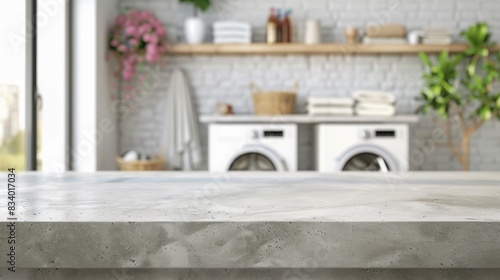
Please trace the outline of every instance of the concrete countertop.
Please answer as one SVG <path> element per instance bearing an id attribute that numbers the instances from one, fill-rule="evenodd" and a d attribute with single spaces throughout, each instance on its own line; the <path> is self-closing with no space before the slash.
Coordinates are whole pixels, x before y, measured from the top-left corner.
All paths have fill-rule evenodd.
<path id="1" fill-rule="evenodd" d="M 216 221 L 223 222 L 277 222 L 281 221 L 306 222 L 314 221 L 329 222 L 384 222 L 469 221 L 500 222 L 500 173 L 409 173 L 405 174 L 347 173 L 334 174 L 304 173 L 287 174 L 269 173 L 254 174 L 236 173 L 217 174 L 203 173 L 120 173 L 114 173 L 47 175 L 31 173 L 18 174 L 17 185 L 18 220 L 32 222 L 111 222 L 130 221 L 137 222 L 150 221 L 167 222 L 171 221 L 188 222 Z M 8 218 L 6 211 L 0 211 L 0 220 Z M 6 209 L 6 201 L 2 200 L 0 206 Z"/>
<path id="2" fill-rule="evenodd" d="M 202 123 L 248 123 L 252 124 L 259 123 L 285 123 L 308 124 L 331 123 L 364 123 L 362 124 L 371 123 L 417 123 L 419 119 L 419 115 L 397 115 L 388 117 L 366 116 L 312 116 L 305 114 L 297 114 L 293 115 L 282 115 L 270 116 L 248 115 L 230 115 L 226 116 L 214 115 L 210 115 L 200 116 L 199 121 Z"/>
<path id="3" fill-rule="evenodd" d="M 29 173 L 17 174 L 17 199 L 18 255 L 20 267 L 95 268 L 125 267 L 130 268 L 301 268 L 310 266 L 331 268 L 500 268 L 498 253 L 500 249 L 500 173 L 412 173 L 396 174 L 362 173 L 320 174 L 314 173 L 270 174 L 146 173 L 111 173 L 48 175 Z M 1 236 L 7 236 L 7 212 L 0 210 Z M 0 209 L 6 209 L 6 197 L 0 201 Z"/>

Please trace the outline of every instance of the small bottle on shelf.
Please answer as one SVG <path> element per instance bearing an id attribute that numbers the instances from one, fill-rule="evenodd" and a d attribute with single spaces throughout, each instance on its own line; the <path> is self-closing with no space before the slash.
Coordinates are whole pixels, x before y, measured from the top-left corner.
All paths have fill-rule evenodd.
<path id="1" fill-rule="evenodd" d="M 279 43 L 283 43 L 283 27 L 282 14 L 281 9 L 277 9 L 276 17 L 277 21 L 277 42 Z"/>
<path id="2" fill-rule="evenodd" d="M 291 11 L 290 9 L 285 12 L 283 20 L 281 25 L 282 41 L 284 43 L 292 43 L 293 40 L 292 35 L 293 34 L 292 30 L 292 26 L 290 18 Z"/>
<path id="3" fill-rule="evenodd" d="M 278 33 L 277 35 L 278 27 L 278 20 L 275 13 L 275 9 L 271 7 L 270 14 L 270 15 L 267 22 L 266 29 L 266 42 L 269 44 L 274 44 L 278 42 Z"/>

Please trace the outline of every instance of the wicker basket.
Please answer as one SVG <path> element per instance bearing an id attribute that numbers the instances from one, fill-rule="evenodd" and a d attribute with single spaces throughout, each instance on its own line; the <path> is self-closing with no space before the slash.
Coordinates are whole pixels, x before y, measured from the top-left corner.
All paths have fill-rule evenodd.
<path id="1" fill-rule="evenodd" d="M 254 110 L 256 115 L 284 115 L 293 114 L 294 112 L 296 101 L 296 94 L 295 92 L 298 88 L 298 84 L 296 83 L 292 91 L 286 92 L 264 92 L 260 90 L 254 83 L 250 83 L 250 87 L 253 93 L 253 100 Z"/>
<path id="2" fill-rule="evenodd" d="M 164 170 L 165 161 L 163 157 L 158 156 L 150 160 L 127 161 L 126 161 L 119 157 L 116 160 L 121 171 L 155 171 Z"/>

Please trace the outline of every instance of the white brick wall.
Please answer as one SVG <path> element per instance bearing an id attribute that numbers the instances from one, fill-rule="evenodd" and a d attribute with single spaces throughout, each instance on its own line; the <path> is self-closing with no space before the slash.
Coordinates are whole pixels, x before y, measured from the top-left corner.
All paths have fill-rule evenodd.
<path id="1" fill-rule="evenodd" d="M 168 70 L 178 67 L 186 71 L 190 79 L 196 99 L 199 114 L 211 114 L 217 101 L 232 103 L 237 114 L 249 114 L 253 111 L 248 86 L 250 80 L 267 89 L 285 89 L 295 81 L 301 83 L 297 111 L 303 114 L 307 97 L 324 95 L 349 96 L 356 89 L 381 89 L 395 92 L 398 97 L 398 114 L 411 114 L 419 107 L 415 99 L 421 87 L 422 67 L 417 55 L 372 55 L 368 56 L 318 55 L 314 56 L 181 56 L 163 58 Z M 249 21 L 254 25 L 255 40 L 263 42 L 264 24 L 271 6 L 293 8 L 297 37 L 301 39 L 303 32 L 302 23 L 308 18 L 321 18 L 323 27 L 323 32 L 326 41 L 343 41 L 342 28 L 349 25 L 361 27 L 371 22 L 402 22 L 412 29 L 429 25 L 451 27 L 454 37 L 458 39 L 460 30 L 477 21 L 487 21 L 492 28 L 495 40 L 500 42 L 500 16 L 500 0 L 471 1 L 467 0 L 423 0 L 419 1 L 403 0 L 282 0 L 278 1 L 260 0 L 213 0 L 218 7 L 219 13 L 210 12 L 204 15 L 208 23 L 217 18 Z M 167 76 L 160 86 L 150 91 L 139 104 L 121 124 L 121 150 L 134 149 L 150 153 L 157 152 L 164 148 L 163 131 Z M 437 127 L 432 116 L 424 116 L 418 124 L 412 126 L 411 155 L 411 170 L 455 170 L 460 168 L 446 147 L 436 144 L 431 132 Z M 500 123 L 496 121 L 490 123 L 476 134 L 472 143 L 471 168 L 475 170 L 500 170 Z M 118 9 L 129 7 L 152 10 L 168 27 L 170 40 L 175 40 L 182 31 L 182 23 L 192 10 L 176 0 L 121 0 Z M 312 129 L 308 126 L 300 126 L 299 169 L 306 170 L 312 168 Z M 206 148 L 206 127 L 203 127 L 201 135 Z"/>

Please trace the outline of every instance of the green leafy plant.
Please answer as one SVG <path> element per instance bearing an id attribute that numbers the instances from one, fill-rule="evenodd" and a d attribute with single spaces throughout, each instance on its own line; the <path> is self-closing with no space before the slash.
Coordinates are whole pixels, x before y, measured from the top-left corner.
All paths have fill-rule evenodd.
<path id="1" fill-rule="evenodd" d="M 211 4 L 211 1 L 209 0 L 178 0 L 182 3 L 191 3 L 193 4 L 195 8 L 197 8 L 203 12 L 207 11 Z"/>
<path id="2" fill-rule="evenodd" d="M 468 49 L 461 54 L 450 56 L 446 50 L 442 52 L 434 63 L 425 53 L 420 53 L 420 58 L 427 69 L 423 76 L 424 80 L 424 87 L 421 92 L 421 96 L 425 104 L 420 108 L 423 113 L 433 110 L 447 122 L 444 128 L 446 132 L 447 142 L 454 156 L 459 162 L 464 170 L 469 170 L 470 156 L 469 148 L 471 137 L 486 122 L 496 118 L 500 118 L 500 93 L 495 86 L 500 76 L 500 52 L 494 56 L 490 52 L 491 47 L 489 29 L 486 23 L 479 23 L 470 27 L 461 34 L 468 44 Z M 451 122 L 451 118 L 457 118 L 461 132 L 461 138 L 459 143 L 454 142 Z M 466 66 L 462 71 L 457 70 L 460 66 Z"/>

